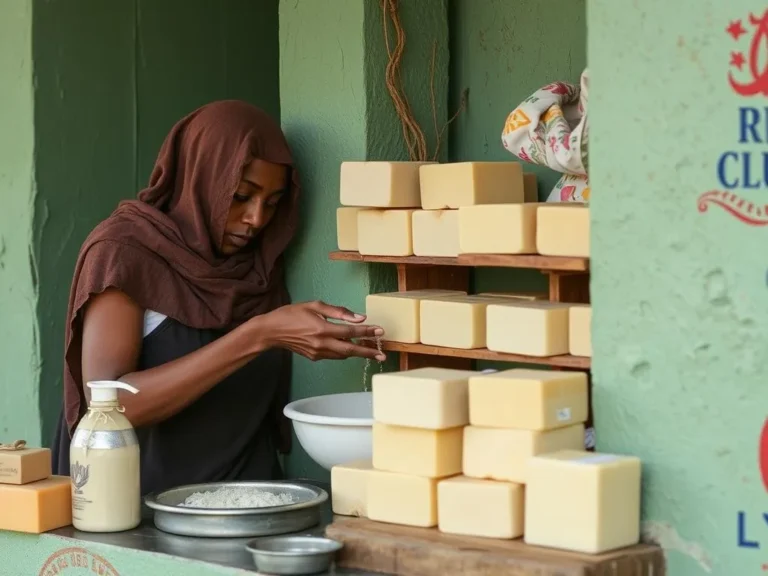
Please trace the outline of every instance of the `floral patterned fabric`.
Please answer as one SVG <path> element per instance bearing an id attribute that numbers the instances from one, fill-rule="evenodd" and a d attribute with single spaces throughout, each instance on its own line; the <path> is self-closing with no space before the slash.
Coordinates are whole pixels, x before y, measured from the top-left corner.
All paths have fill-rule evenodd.
<path id="1" fill-rule="evenodd" d="M 547 202 L 588 202 L 590 194 L 588 178 L 588 131 L 587 112 L 588 74 L 586 70 L 582 73 L 580 86 L 562 82 L 555 82 L 540 89 L 522 103 L 507 117 L 502 135 L 502 142 L 505 148 L 523 161 L 547 167 L 564 174 L 547 198 Z"/>

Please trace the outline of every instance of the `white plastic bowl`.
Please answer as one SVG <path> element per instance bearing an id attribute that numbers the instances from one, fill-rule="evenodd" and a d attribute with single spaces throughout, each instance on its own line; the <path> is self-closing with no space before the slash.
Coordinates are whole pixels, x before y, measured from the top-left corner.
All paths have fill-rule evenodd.
<path id="1" fill-rule="evenodd" d="M 293 426 L 301 446 L 313 460 L 325 469 L 330 470 L 334 465 L 347 463 L 355 460 L 372 458 L 372 392 L 359 392 L 353 393 L 332 394 L 297 400 L 287 405 L 284 409 L 285 416 L 292 420 Z"/>

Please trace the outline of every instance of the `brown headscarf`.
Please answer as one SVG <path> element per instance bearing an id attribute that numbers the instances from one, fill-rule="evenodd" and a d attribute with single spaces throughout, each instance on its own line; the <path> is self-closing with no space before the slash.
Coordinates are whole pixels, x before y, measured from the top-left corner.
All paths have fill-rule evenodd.
<path id="1" fill-rule="evenodd" d="M 185 117 L 174 126 L 161 147 L 148 187 L 139 193 L 138 200 L 123 201 L 110 217 L 97 226 L 83 244 L 77 261 L 70 296 L 66 326 L 64 388 L 65 414 L 70 435 L 85 410 L 81 367 L 83 310 L 90 297 L 110 288 L 118 288 L 145 309 L 157 311 L 191 328 L 227 329 L 290 302 L 284 282 L 282 255 L 297 230 L 299 185 L 296 170 L 292 169 L 290 189 L 281 199 L 273 219 L 260 234 L 254 248 L 225 258 L 217 255 L 232 199 L 246 165 L 255 158 L 293 167 L 292 155 L 279 125 L 260 109 L 241 101 L 221 101 L 206 105 Z M 289 450 L 290 434 L 281 413 L 290 393 L 290 353 L 284 353 L 284 373 L 276 400 L 275 415 L 281 426 L 280 451 Z"/>

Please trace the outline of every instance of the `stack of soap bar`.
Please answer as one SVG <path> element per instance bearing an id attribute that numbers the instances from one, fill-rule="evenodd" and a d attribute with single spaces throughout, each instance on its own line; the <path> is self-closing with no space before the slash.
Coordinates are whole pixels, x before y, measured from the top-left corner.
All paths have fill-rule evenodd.
<path id="1" fill-rule="evenodd" d="M 367 500 L 368 480 L 373 463 L 369 460 L 359 460 L 343 465 L 334 466 L 331 470 L 332 508 L 334 514 L 352 516 L 367 517 Z"/>
<path id="2" fill-rule="evenodd" d="M 524 487 L 516 483 L 485 481 L 461 476 L 443 480 L 438 483 L 438 526 L 440 531 L 453 534 L 505 539 L 517 538 L 523 534 L 524 520 Z"/>
<path id="3" fill-rule="evenodd" d="M 357 215 L 358 219 L 358 249 L 361 255 L 389 256 L 413 256 L 412 223 L 413 210 L 403 210 L 360 210 Z"/>
<path id="4" fill-rule="evenodd" d="M 337 243 L 339 250 L 346 251 L 358 251 L 358 214 L 361 210 L 365 210 L 364 208 L 350 207 L 341 207 L 337 209 Z"/>
<path id="5" fill-rule="evenodd" d="M 508 298 L 498 298 L 482 296 L 447 296 L 438 298 L 421 300 L 420 309 L 420 337 L 423 344 L 464 349 L 486 348 L 486 309 L 490 305 L 498 303 L 509 302 Z"/>
<path id="6" fill-rule="evenodd" d="M 570 304 L 551 302 L 513 302 L 507 301 L 489 305 L 487 309 L 487 349 L 497 352 L 542 357 L 567 354 L 569 350 L 569 339 L 568 324 Z"/>
<path id="7" fill-rule="evenodd" d="M 542 204 L 537 211 L 536 238 L 537 251 L 542 255 L 553 256 L 590 257 L 590 229 L 589 210 L 586 205 L 575 203 Z"/>
<path id="8" fill-rule="evenodd" d="M 523 203 L 519 204 L 481 205 L 461 207 L 458 211 L 459 244 L 461 253 L 518 254 L 536 254 L 536 214 L 539 203 Z"/>
<path id="9" fill-rule="evenodd" d="M 530 460 L 525 499 L 526 512 L 524 538 L 527 544 L 597 554 L 639 543 L 640 528 L 641 464 L 639 458 L 606 454 L 598 454 L 581 451 L 563 451 L 534 457 Z"/>
<path id="10" fill-rule="evenodd" d="M 591 332 L 591 306 L 587 305 L 572 305 L 569 311 L 569 354 L 576 356 L 592 357 Z"/>
<path id="11" fill-rule="evenodd" d="M 389 341 L 408 343 L 420 343 L 420 303 L 422 299 L 454 295 L 463 295 L 465 292 L 446 290 L 414 290 L 412 291 L 372 294 L 366 297 L 366 309 L 367 323 L 373 325 L 380 326 L 385 332 L 384 338 Z"/>
<path id="12" fill-rule="evenodd" d="M 457 163 L 424 165 L 420 167 L 421 207 L 426 210 L 452 209 L 479 204 L 523 203 L 524 199 L 524 182 L 521 164 L 513 162 L 463 162 Z"/>
<path id="13" fill-rule="evenodd" d="M 524 201 L 527 203 L 533 203 L 538 202 L 538 195 L 537 178 L 535 174 L 531 173 L 523 173 L 524 183 Z"/>
<path id="14" fill-rule="evenodd" d="M 37 534 L 70 525 L 72 521 L 71 482 L 69 477 L 61 476 L 52 476 L 49 478 L 22 485 L 0 484 L 0 531 L 5 530 Z"/>
<path id="15" fill-rule="evenodd" d="M 456 257 L 459 253 L 459 213 L 455 210 L 418 210 L 413 212 L 412 219 L 413 251 L 414 255 L 426 257 Z"/>
<path id="16" fill-rule="evenodd" d="M 49 478 L 52 472 L 50 450 L 45 448 L 26 448 L 18 450 L 0 450 L 0 484 L 13 484 L 18 485 L 27 484 Z"/>
<path id="17" fill-rule="evenodd" d="M 341 163 L 340 186 L 340 203 L 345 206 L 377 207 L 382 208 L 416 208 L 421 206 L 419 168 L 431 162 L 401 162 L 369 161 Z"/>

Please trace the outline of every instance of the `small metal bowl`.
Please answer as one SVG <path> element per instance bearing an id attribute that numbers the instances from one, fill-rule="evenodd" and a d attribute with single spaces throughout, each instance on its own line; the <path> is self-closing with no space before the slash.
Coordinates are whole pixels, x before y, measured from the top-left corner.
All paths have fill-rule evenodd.
<path id="1" fill-rule="evenodd" d="M 295 575 L 316 574 L 328 571 L 334 559 L 336 553 L 343 547 L 342 543 L 328 538 L 311 536 L 279 536 L 253 540 L 247 544 L 246 548 L 252 554 L 257 570 L 263 573 L 277 575 Z"/>

